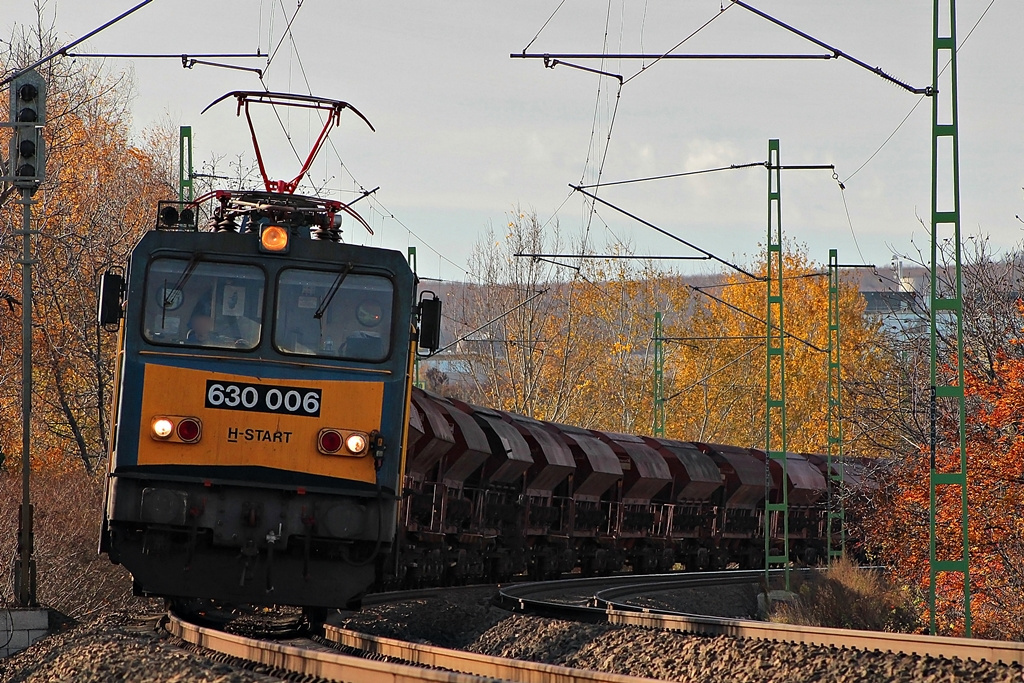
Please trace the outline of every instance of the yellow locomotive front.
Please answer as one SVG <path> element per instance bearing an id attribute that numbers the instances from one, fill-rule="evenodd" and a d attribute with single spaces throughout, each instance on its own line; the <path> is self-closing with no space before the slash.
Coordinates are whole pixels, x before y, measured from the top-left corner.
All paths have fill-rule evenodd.
<path id="1" fill-rule="evenodd" d="M 316 608 L 351 605 L 375 579 L 376 563 L 388 553 L 395 533 L 397 498 L 403 468 L 412 357 L 418 318 L 414 276 L 400 253 L 314 238 L 331 206 L 321 200 L 251 193 L 220 198 L 222 207 L 243 207 L 241 227 L 220 231 L 156 230 L 147 234 L 133 251 L 125 282 L 118 383 L 101 549 L 132 572 L 137 593 L 178 599 L 201 598 L 252 604 L 288 604 Z M 104 292 L 108 322 L 118 308 Z"/>

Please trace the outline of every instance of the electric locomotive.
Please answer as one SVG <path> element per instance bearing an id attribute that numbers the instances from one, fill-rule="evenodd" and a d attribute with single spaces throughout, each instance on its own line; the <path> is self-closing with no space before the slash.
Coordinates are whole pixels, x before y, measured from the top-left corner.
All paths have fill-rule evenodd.
<path id="1" fill-rule="evenodd" d="M 416 299 L 416 277 L 400 252 L 341 243 L 338 230 L 341 213 L 359 216 L 343 202 L 292 194 L 298 182 L 271 181 L 264 176 L 266 191 L 214 192 L 207 230 L 197 230 L 200 202 L 161 202 L 156 225 L 133 249 L 125 272 L 104 275 L 100 297 L 100 323 L 119 328 L 112 436 L 100 549 L 131 572 L 136 593 L 178 600 L 207 599 L 229 603 L 296 605 L 314 611 L 357 604 L 393 545 L 407 436 L 412 364 L 419 342 L 436 349 L 441 304 L 435 297 Z M 319 145 L 347 103 L 316 98 L 265 93 L 233 93 L 242 107 L 257 99 L 330 112 Z"/>

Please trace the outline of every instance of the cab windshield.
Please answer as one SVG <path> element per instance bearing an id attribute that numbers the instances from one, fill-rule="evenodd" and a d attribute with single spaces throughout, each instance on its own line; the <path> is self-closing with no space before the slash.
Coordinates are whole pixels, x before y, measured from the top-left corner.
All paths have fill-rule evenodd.
<path id="1" fill-rule="evenodd" d="M 263 271 L 255 266 L 173 258 L 158 258 L 151 263 L 147 274 L 144 316 L 144 337 L 151 343 L 252 350 L 259 344 L 262 324 L 262 311 L 266 277 Z"/>
<path id="2" fill-rule="evenodd" d="M 282 271 L 278 282 L 275 312 L 274 346 L 283 353 L 372 362 L 382 361 L 390 355 L 391 345 L 393 282 L 385 276 L 350 273 L 352 265 L 342 265 L 335 271 L 319 271 L 293 268 Z"/>

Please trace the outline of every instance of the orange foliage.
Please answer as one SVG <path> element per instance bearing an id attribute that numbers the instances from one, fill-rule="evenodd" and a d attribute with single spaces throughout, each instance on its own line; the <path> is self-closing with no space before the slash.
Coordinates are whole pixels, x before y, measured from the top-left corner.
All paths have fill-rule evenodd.
<path id="1" fill-rule="evenodd" d="M 1024 359 L 1011 356 L 1012 348 L 997 351 L 990 367 L 965 372 L 967 436 L 969 527 L 969 565 L 971 582 L 972 632 L 977 637 L 1024 640 L 1024 626 L 1019 619 L 1024 607 L 1024 461 L 1024 434 L 1021 429 L 1024 412 Z M 922 596 L 929 590 L 929 453 L 925 447 L 916 455 L 898 464 L 884 488 L 879 512 L 869 520 L 869 530 L 879 542 L 879 554 L 907 585 L 919 586 Z M 936 535 L 938 560 L 959 559 L 961 544 L 961 502 L 959 486 L 944 486 L 937 489 Z M 936 621 L 940 632 L 961 635 L 963 624 L 962 576 L 957 573 L 940 574 L 937 581 Z M 947 442 L 935 454 L 938 472 L 959 471 L 959 453 L 947 443 L 956 443 L 959 425 L 948 417 L 940 421 L 941 435 Z"/>
<path id="2" fill-rule="evenodd" d="M 667 345 L 666 396 L 675 396 L 667 404 L 667 434 L 679 438 L 761 448 L 765 446 L 765 351 L 767 283 L 738 274 L 731 274 L 702 289 L 712 296 L 696 296 L 697 309 L 666 316 L 666 337 L 683 339 L 682 343 Z M 788 243 L 783 253 L 783 281 L 786 369 L 787 444 L 790 451 L 823 452 L 826 448 L 827 414 L 828 278 L 823 276 L 825 269 L 810 260 L 805 250 Z M 891 371 L 891 365 L 880 352 L 885 344 L 877 322 L 864 318 L 864 302 L 854 282 L 843 280 L 839 285 L 842 371 L 844 385 L 878 381 Z M 861 444 L 861 433 L 848 423 L 844 427 L 847 453 L 874 454 L 868 446 Z M 857 397 L 844 391 L 843 415 L 853 414 Z M 751 271 L 762 278 L 767 274 L 766 262 L 762 260 Z"/>
<path id="3" fill-rule="evenodd" d="M 112 354 L 112 339 L 98 332 L 96 290 L 99 277 L 111 265 L 123 265 L 132 246 L 153 219 L 157 200 L 167 198 L 172 193 L 155 147 L 140 148 L 131 143 L 124 76 L 111 76 L 78 70 L 64 62 L 52 64 L 44 76 L 48 79 L 47 120 L 44 132 L 47 144 L 46 179 L 33 197 L 32 228 L 41 232 L 33 241 L 33 403 L 32 448 L 33 466 L 60 471 L 75 466 L 92 470 L 105 451 Z M 16 466 L 21 448 L 21 310 L 0 310 L 0 447 L 9 467 Z M 21 300 L 20 239 L 13 234 L 21 228 L 21 206 L 11 201 L 0 207 L 0 239 L 13 248 L 0 252 L 0 269 L 8 275 L 0 291 Z"/>
<path id="4" fill-rule="evenodd" d="M 445 391 L 481 404 L 522 413 L 540 419 L 623 432 L 649 433 L 652 421 L 651 342 L 654 311 L 685 308 L 686 292 L 671 275 L 655 270 L 651 264 L 627 259 L 575 259 L 561 268 L 545 260 L 516 257 L 517 253 L 554 253 L 562 249 L 557 228 L 540 225 L 535 214 L 514 211 L 503 240 L 489 233 L 478 243 L 469 267 L 479 280 L 462 288 L 459 299 L 445 313 L 456 320 L 455 335 L 471 337 L 448 355 L 450 369 L 462 378 L 447 385 Z"/>
<path id="5" fill-rule="evenodd" d="M 679 341 L 665 341 L 666 432 L 669 437 L 764 447 L 765 368 L 765 282 L 724 275 L 714 277 L 720 285 L 707 290 L 724 300 L 724 304 L 692 293 L 685 278 L 640 260 L 607 258 L 568 260 L 559 268 L 547 261 L 514 256 L 518 253 L 557 253 L 563 250 L 557 228 L 544 227 L 531 215 L 516 211 L 503 239 L 488 235 L 478 245 L 471 267 L 480 281 L 464 287 L 446 313 L 457 321 L 456 336 L 469 335 L 448 357 L 448 369 L 457 375 L 443 389 L 473 402 L 531 415 L 536 418 L 628 433 L 651 433 L 653 418 L 653 320 L 655 311 L 663 311 L 666 337 Z M 793 336 L 786 341 L 790 449 L 821 452 L 826 448 L 828 280 L 803 251 L 790 247 L 785 256 L 786 331 Z M 851 281 L 840 287 L 844 382 L 874 382 L 888 375 L 891 366 L 878 350 L 883 343 L 877 324 L 864 318 L 864 301 Z M 847 442 L 858 447 L 860 432 L 847 428 Z M 613 255 L 629 255 L 621 245 Z"/>

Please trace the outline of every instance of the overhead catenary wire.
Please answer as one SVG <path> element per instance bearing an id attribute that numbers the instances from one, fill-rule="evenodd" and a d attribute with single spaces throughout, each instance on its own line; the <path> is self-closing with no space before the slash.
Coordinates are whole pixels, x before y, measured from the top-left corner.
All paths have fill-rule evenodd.
<path id="1" fill-rule="evenodd" d="M 562 61 L 545 59 L 544 62 L 547 69 L 562 65 L 601 76 L 614 78 L 619 82 L 603 149 L 600 153 L 600 162 L 597 169 L 596 182 L 584 185 L 587 169 L 590 165 L 600 109 L 602 89 L 602 80 L 598 82 L 597 97 L 589 147 L 582 175 L 578 185 L 593 188 L 601 187 L 601 180 L 608 155 L 624 83 L 634 78 L 658 61 L 658 57 L 649 65 L 645 65 L 635 74 L 628 79 L 604 69 L 602 56 L 602 67 L 596 69 Z M 587 247 L 594 218 L 597 214 L 597 196 L 584 192 L 591 200 L 588 204 L 586 215 L 583 220 L 583 233 L 582 247 Z M 546 20 L 532 40 L 523 48 L 522 55 L 511 54 L 513 58 L 524 56 L 563 5 L 563 0 Z M 698 33 L 729 8 L 721 6 L 719 12 L 661 56 L 676 49 Z M 607 52 L 610 19 L 611 15 L 611 4 L 610 0 L 606 9 L 603 48 Z M 621 241 L 605 222 L 606 228 L 616 240 Z M 620 24 L 620 43 L 622 30 Z M 576 268 L 577 273 L 581 272 Z"/>
<path id="2" fill-rule="evenodd" d="M 294 47 L 294 40 L 291 33 L 291 27 L 303 4 L 303 0 L 298 0 L 296 4 L 295 10 L 281 35 L 280 39 L 275 47 L 268 56 L 265 67 L 265 71 L 269 69 L 273 61 L 284 42 L 286 38 L 290 38 Z M 283 3 L 281 3 L 282 11 L 284 11 Z"/>
<path id="3" fill-rule="evenodd" d="M 442 353 L 452 347 L 465 340 L 469 337 L 474 334 L 507 316 L 516 310 L 529 303 L 535 299 L 547 293 L 548 289 L 537 291 L 534 294 L 523 301 L 493 318 L 442 348 L 430 354 L 432 356 Z"/>
<path id="4" fill-rule="evenodd" d="M 511 53 L 509 57 L 524 59 L 542 59 L 552 62 L 569 65 L 561 60 L 574 59 L 594 59 L 613 58 L 619 60 L 643 60 L 647 59 L 658 60 L 828 60 L 837 58 L 834 54 L 780 53 L 684 53 L 662 54 L 634 53 L 549 53 Z"/>
<path id="5" fill-rule="evenodd" d="M 845 212 L 853 241 L 858 254 L 862 260 L 866 260 L 860 247 L 852 221 L 852 219 L 846 199 L 845 188 L 841 183 L 840 185 L 840 194 L 842 199 Z"/>
<path id="6" fill-rule="evenodd" d="M 831 164 L 799 165 L 789 165 L 771 166 L 768 161 L 759 161 L 705 169 L 670 174 L 607 182 L 591 185 L 580 185 L 579 187 L 587 189 L 598 187 L 604 187 L 685 177 L 724 171 L 760 167 L 771 169 L 776 168 L 780 170 L 835 170 L 835 166 Z"/>
<path id="7" fill-rule="evenodd" d="M 624 83 L 628 83 L 640 75 L 663 59 L 699 33 L 713 22 L 724 14 L 732 5 L 721 7 L 718 13 L 713 16 L 678 43 L 652 62 L 650 65 L 643 65 L 640 70 L 625 80 Z"/>
<path id="8" fill-rule="evenodd" d="M 467 269 L 453 261 L 414 231 L 385 206 L 375 194 L 371 196 L 345 163 L 337 146 L 331 137 L 327 141 L 343 172 L 347 174 L 358 187 L 358 194 L 368 197 L 371 208 L 377 207 L 381 216 L 381 220 L 392 219 L 424 247 L 437 255 L 440 261 L 444 261 L 465 275 L 473 275 Z M 286 39 L 290 41 L 307 93 L 312 94 L 312 87 L 298 51 L 292 28 L 294 22 L 303 3 L 299 0 L 295 9 L 287 23 L 273 51 L 269 54 L 264 71 L 260 78 L 264 90 L 271 91 L 265 78 L 272 62 Z M 296 159 L 301 161 L 302 157 L 298 152 L 286 125 L 276 107 L 273 107 L 279 125 L 284 133 Z M 283 14 L 287 16 L 282 0 L 277 0 Z M 321 124 L 323 123 L 322 112 L 316 112 Z M 271 20 L 269 31 L 273 32 L 273 24 Z M 268 36 L 268 44 L 273 39 Z M 271 12 L 272 19 L 275 13 Z"/>
<path id="9" fill-rule="evenodd" d="M 618 79 L 618 86 L 605 140 L 604 145 L 596 175 L 596 179 L 599 184 L 603 173 L 610 145 L 622 92 L 623 82 L 621 75 L 605 73 L 601 70 L 596 70 L 600 74 Z M 582 183 L 590 162 L 590 154 L 596 135 L 598 118 L 600 111 L 601 97 L 603 81 L 599 79 L 597 89 L 593 121 L 588 151 L 580 181 Z M 584 234 L 581 246 L 586 249 L 588 245 L 592 223 L 596 212 L 596 204 L 591 201 L 584 229 Z M 607 49 L 608 39 L 608 30 L 611 14 L 611 0 L 609 0 L 607 6 L 603 39 L 603 47 Z M 584 67 L 577 67 L 587 71 Z"/>
<path id="10" fill-rule="evenodd" d="M 755 282 L 728 282 L 707 284 L 699 286 L 702 288 L 724 288 L 736 286 L 750 286 L 764 281 L 763 278 Z M 794 280 L 828 276 L 828 272 L 813 272 L 796 275 L 782 276 L 781 280 Z"/>
<path id="11" fill-rule="evenodd" d="M 209 59 L 216 58 L 261 58 L 267 56 L 258 50 L 254 53 L 201 53 L 197 54 L 189 53 L 109 53 L 77 52 L 64 52 L 65 56 L 72 58 L 112 58 L 135 59 L 170 59 L 203 58 Z"/>
<path id="12" fill-rule="evenodd" d="M 699 341 L 745 340 L 765 340 L 765 335 L 728 335 L 724 336 L 721 335 L 717 336 L 696 336 L 674 337 L 656 337 L 652 339 L 660 339 L 661 341 L 674 342 Z"/>
<path id="13" fill-rule="evenodd" d="M 848 176 L 842 182 L 847 183 L 875 158 L 880 151 L 884 148 L 902 127 L 925 98 L 921 95 L 910 109 L 893 130 L 877 148 L 873 151 L 869 157 Z M 979 17 L 957 47 L 956 52 L 958 53 L 980 24 L 994 4 L 996 0 L 991 0 Z M 943 75 L 950 65 L 952 60 L 950 58 L 938 73 Z"/>
<path id="14" fill-rule="evenodd" d="M 580 185 L 581 188 L 588 189 L 596 187 L 607 187 L 635 183 L 699 175 L 729 170 L 734 170 L 755 167 L 763 167 L 767 163 L 763 161 L 740 164 L 734 164 L 726 166 L 655 176 L 617 181 L 605 182 L 595 185 Z"/>
<path id="15" fill-rule="evenodd" d="M 558 254 L 536 253 L 516 253 L 512 256 L 539 259 L 564 258 L 589 259 L 610 259 L 649 260 L 710 260 L 708 256 L 655 255 L 633 255 L 611 254 Z"/>
<path id="16" fill-rule="evenodd" d="M 759 349 L 761 345 L 756 345 L 739 356 L 680 390 L 660 400 L 666 402 L 675 398 L 695 387 L 703 383 L 707 380 L 748 356 Z"/>
<path id="17" fill-rule="evenodd" d="M 624 85 L 661 59 L 693 59 L 697 58 L 718 59 L 758 58 L 779 59 L 788 57 L 796 59 L 816 58 L 820 59 L 841 58 L 846 59 L 890 82 L 911 92 L 925 96 L 934 95 L 933 86 L 916 88 L 890 75 L 879 67 L 873 67 L 849 54 L 767 14 L 740 0 L 732 0 L 730 5 L 721 7 L 717 14 L 671 49 L 658 56 L 656 60 L 628 78 L 621 80 Z M 743 55 L 739 54 L 723 55 L 672 55 L 673 51 L 727 10 L 732 4 L 737 4 L 751 12 L 829 51 L 827 55 Z M 608 54 L 606 50 L 600 54 L 578 53 L 558 53 L 528 54 L 527 51 L 533 41 L 518 55 L 509 55 L 518 58 L 543 58 L 546 64 L 560 60 L 593 58 L 606 59 L 647 59 L 655 56 L 647 54 Z M 840 182 L 840 188 L 844 190 L 843 184 L 855 175 L 874 158 L 902 126 L 919 104 L 922 96 L 896 128 L 870 156 L 866 161 L 844 180 Z M 990 0 L 984 11 L 958 47 L 958 52 L 994 4 L 995 0 Z M 863 257 L 853 226 L 844 194 L 843 201 L 858 253 Z M 588 187 L 595 187 L 612 184 L 599 182 Z M 579 65 L 572 65 L 576 68 L 586 68 Z"/>
<path id="18" fill-rule="evenodd" d="M 734 5 L 738 5 L 776 25 L 801 37 L 835 54 L 837 58 L 845 59 L 912 93 L 928 96 L 933 96 L 935 92 L 931 84 L 923 88 L 914 87 L 903 81 L 892 76 L 884 71 L 879 67 L 873 67 L 862 61 L 774 17 L 740 0 L 730 0 Z"/>
<path id="19" fill-rule="evenodd" d="M 66 54 L 68 50 L 76 46 L 137 11 L 152 2 L 154 0 L 143 0 L 143 1 L 93 30 L 53 52 L 41 58 L 29 65 L 19 70 L 16 70 L 6 78 L 0 80 L 0 87 L 4 86 L 20 76 L 53 59 L 58 56 Z"/>
<path id="20" fill-rule="evenodd" d="M 180 59 L 184 69 L 191 69 L 197 65 L 202 65 L 244 71 L 253 72 L 262 78 L 263 70 L 258 68 L 206 61 L 208 59 L 241 58 L 261 58 L 265 56 L 258 51 L 255 53 L 206 53 L 200 54 L 180 53 L 176 54 L 162 53 L 92 53 L 66 52 L 65 56 L 75 59 L 79 58 L 148 59 Z"/>
<path id="21" fill-rule="evenodd" d="M 763 280 L 765 279 L 753 274 L 739 266 L 723 259 L 663 229 L 605 200 L 600 198 L 581 187 L 570 185 L 577 191 L 601 203 L 646 226 L 651 228 L 664 235 L 722 264 L 755 280 Z"/>
<path id="22" fill-rule="evenodd" d="M 264 88 L 267 92 L 271 91 L 266 82 L 265 77 L 270 68 L 272 62 L 286 38 L 290 41 L 293 53 L 299 62 L 300 71 L 306 84 L 308 94 L 312 94 L 303 68 L 298 53 L 291 27 L 302 6 L 302 0 L 298 0 L 295 10 L 287 23 L 279 41 L 274 49 L 268 56 L 263 72 L 259 77 Z M 296 160 L 302 162 L 302 156 L 297 150 L 291 135 L 276 106 L 272 106 L 274 113 Z M 281 4 L 282 12 L 286 14 L 282 1 Z"/>
<path id="23" fill-rule="evenodd" d="M 692 285 L 685 285 L 689 290 L 697 292 L 718 302 L 730 309 L 745 316 L 763 324 L 768 325 L 767 321 L 724 300 L 705 291 L 700 287 Z M 791 333 L 783 331 L 780 327 L 772 324 L 772 328 L 780 331 L 787 337 L 791 338 L 811 348 L 820 352 L 827 353 L 828 350 L 820 347 Z"/>
<path id="24" fill-rule="evenodd" d="M 732 5 L 720 7 L 719 12 L 666 52 L 657 56 L 651 65 L 644 65 L 640 71 L 625 79 L 620 75 L 602 69 L 594 69 L 561 61 L 568 58 L 595 58 L 603 60 L 612 58 L 629 59 L 647 59 L 655 56 L 644 54 L 608 54 L 606 50 L 599 54 L 575 53 L 557 53 L 556 58 L 550 53 L 531 55 L 526 52 L 534 41 L 529 44 L 520 55 L 510 54 L 511 58 L 524 57 L 538 57 L 543 59 L 546 67 L 551 68 L 559 64 L 609 77 L 616 78 L 619 82 L 619 88 L 616 109 L 624 85 L 661 59 L 669 57 L 672 52 L 720 17 Z M 688 172 L 606 183 L 602 183 L 599 175 L 596 183 L 585 184 L 582 180 L 572 188 L 591 198 L 591 210 L 586 224 L 584 242 L 586 244 L 597 203 L 602 203 L 657 230 L 661 229 L 601 199 L 594 193 L 585 192 L 585 189 L 596 189 L 605 186 L 672 178 L 760 165 L 760 163 L 754 163 L 744 166 L 722 167 L 700 171 Z M 688 246 L 708 255 L 712 258 L 753 278 L 751 274 L 744 270 L 688 243 L 684 242 Z M 820 44 L 834 54 L 826 55 L 797 55 L 798 58 L 821 58 L 826 59 L 839 56 L 840 52 L 822 43 Z M 830 169 L 837 180 L 834 165 L 815 165 L 811 166 L 787 166 L 786 169 Z M 758 57 L 758 55 L 737 55 L 712 55 L 711 57 L 731 59 Z M 764 55 L 765 58 L 784 59 L 787 55 Z M 680 58 L 695 58 L 701 55 L 681 55 Z M 604 149 L 606 156 L 610 145 L 608 143 Z M 611 132 L 609 129 L 608 142 L 610 143 Z M 607 25 L 606 27 L 606 45 L 607 49 Z M 669 236 L 679 239 L 669 233 L 665 232 Z"/>
<path id="25" fill-rule="evenodd" d="M 439 259 L 447 263 L 468 276 L 476 276 L 464 267 L 456 263 L 439 250 L 432 246 L 425 240 L 382 204 L 379 199 L 374 197 L 370 200 L 381 208 L 382 215 L 395 221 L 424 246 L 437 255 Z"/>
<path id="26" fill-rule="evenodd" d="M 611 142 L 611 138 L 620 101 L 623 85 L 631 80 L 658 61 L 657 59 L 650 65 L 644 65 L 641 70 L 628 79 L 624 79 L 621 75 L 608 72 L 603 69 L 593 69 L 579 65 L 545 59 L 545 67 L 552 68 L 559 64 L 613 78 L 618 79 L 618 88 L 603 151 L 596 178 L 597 182 L 585 187 L 600 187 L 603 172 Z M 593 220 L 596 213 L 596 202 L 591 200 L 584 228 L 583 247 L 587 245 Z M 668 52 L 676 49 L 698 33 L 728 8 L 723 6 L 718 13 L 673 47 Z M 598 83 L 598 102 L 595 108 L 595 121 L 591 133 L 591 149 L 596 128 L 597 114 L 597 107 L 600 103 L 601 83 Z M 611 6 L 609 2 L 605 25 L 604 46 L 607 50 L 608 26 Z M 590 162 L 590 150 L 584 164 L 584 173 L 578 185 L 583 186 L 586 170 Z M 523 50 L 523 55 L 541 33 L 543 27 L 534 38 Z M 592 196 L 592 200 L 596 200 L 596 196 Z M 513 53 L 511 57 L 518 57 Z"/>
<path id="27" fill-rule="evenodd" d="M 564 4 L 566 0 L 560 0 L 555 9 L 527 45 L 523 48 L 522 52 L 525 54 L 552 20 Z"/>

